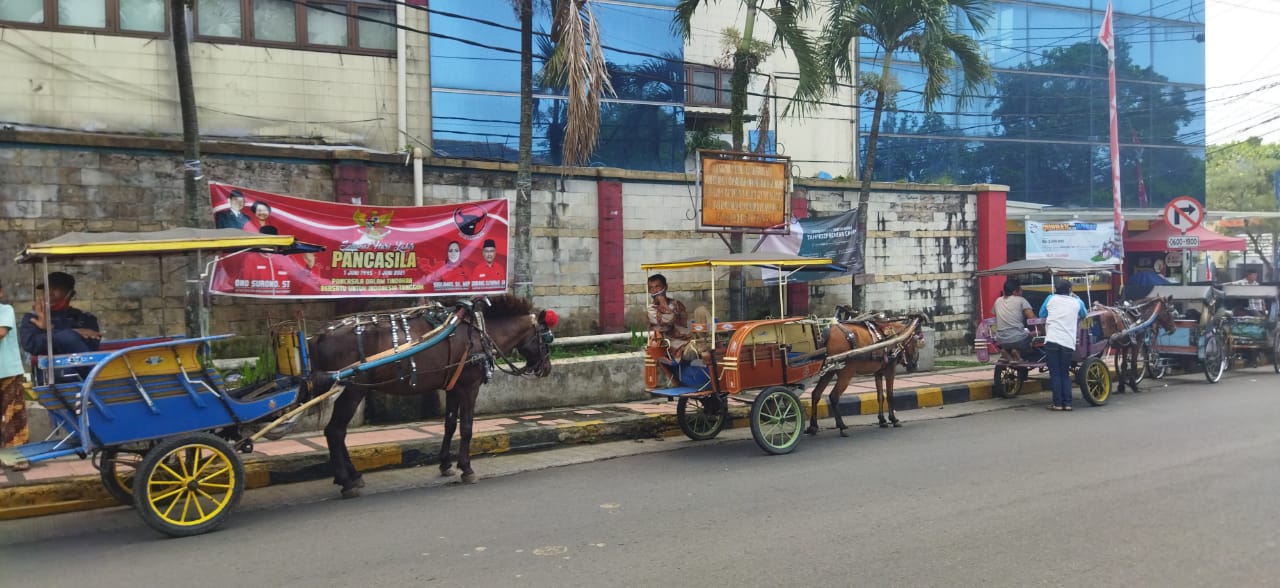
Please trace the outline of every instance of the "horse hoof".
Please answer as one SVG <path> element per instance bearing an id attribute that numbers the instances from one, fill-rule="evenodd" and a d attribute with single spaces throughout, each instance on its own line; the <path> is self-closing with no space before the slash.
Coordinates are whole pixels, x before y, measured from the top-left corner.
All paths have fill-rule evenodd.
<path id="1" fill-rule="evenodd" d="M 354 480 L 354 488 L 363 488 L 367 485 L 366 484 L 362 477 Z"/>
<path id="2" fill-rule="evenodd" d="M 815 426 L 811 426 L 804 431 L 808 435 L 816 435 L 819 431 L 818 427 Z"/>
<path id="3" fill-rule="evenodd" d="M 886 422 L 879 422 L 879 427 L 882 428 L 888 428 L 889 424 Z"/>
<path id="4" fill-rule="evenodd" d="M 847 431 L 843 428 L 842 427 L 839 431 L 840 436 L 843 437 L 848 437 Z"/>
<path id="5" fill-rule="evenodd" d="M 900 422 L 896 421 L 895 420 L 892 424 L 893 427 L 895 428 L 899 428 L 902 426 Z"/>
<path id="6" fill-rule="evenodd" d="M 348 499 L 360 497 L 361 493 L 358 487 L 352 486 L 354 487 L 343 489 L 341 492 L 341 497 L 344 499 Z"/>
<path id="7" fill-rule="evenodd" d="M 461 482 L 464 484 L 475 484 L 478 478 L 475 473 L 464 473 L 461 477 Z"/>
<path id="8" fill-rule="evenodd" d="M 451 467 L 446 468 L 441 468 L 440 473 L 442 477 L 448 477 L 452 476 L 456 474 L 455 470 Z"/>

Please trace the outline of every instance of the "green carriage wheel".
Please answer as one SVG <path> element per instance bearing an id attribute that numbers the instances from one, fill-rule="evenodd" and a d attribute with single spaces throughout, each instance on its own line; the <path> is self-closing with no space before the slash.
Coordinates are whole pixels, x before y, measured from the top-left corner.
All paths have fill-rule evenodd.
<path id="1" fill-rule="evenodd" d="M 802 435 L 805 414 L 797 396 L 785 387 L 775 386 L 764 390 L 752 403 L 750 422 L 753 437 L 758 446 L 767 453 L 776 455 L 789 453 L 794 450 Z"/>
<path id="2" fill-rule="evenodd" d="M 172 536 L 191 536 L 211 531 L 223 523 L 240 499 L 244 491 L 245 479 L 244 469 L 239 457 L 226 441 L 209 433 L 193 433 L 165 440 L 148 452 L 138 468 L 133 491 L 136 507 L 143 520 L 154 529 Z"/>
<path id="3" fill-rule="evenodd" d="M 1108 400 L 1111 390 L 1111 374 L 1104 360 L 1095 357 L 1088 357 L 1079 370 L 1082 395 L 1087 402 L 1094 406 L 1104 405 Z"/>
<path id="4" fill-rule="evenodd" d="M 1215 332 L 1211 332 L 1205 336 L 1205 352 L 1203 364 L 1204 373 L 1208 382 L 1212 383 L 1216 383 L 1220 381 L 1227 367 L 1228 359 L 1222 349 L 1220 339 Z"/>
<path id="5" fill-rule="evenodd" d="M 135 502 L 133 495 L 133 485 L 137 469 L 144 458 L 146 449 L 126 449 L 113 447 L 101 450 L 99 466 L 100 478 L 108 494 L 122 505 L 133 506 Z"/>
<path id="6" fill-rule="evenodd" d="M 689 438 L 696 441 L 708 440 L 717 436 L 723 429 L 727 420 L 727 402 L 715 394 L 697 398 L 679 397 L 677 404 L 677 422 L 682 432 Z"/>

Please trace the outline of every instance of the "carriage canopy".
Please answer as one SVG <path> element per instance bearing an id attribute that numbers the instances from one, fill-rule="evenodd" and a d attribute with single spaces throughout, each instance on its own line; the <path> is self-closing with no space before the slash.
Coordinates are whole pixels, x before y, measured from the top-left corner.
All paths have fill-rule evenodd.
<path id="1" fill-rule="evenodd" d="M 291 235 L 258 234 L 236 229 L 174 228 L 160 231 L 140 232 L 104 232 L 100 233 L 78 232 L 67 233 L 53 239 L 27 246 L 15 259 L 20 263 L 32 263 L 42 260 L 176 254 L 192 252 L 220 252 L 250 249 L 264 250 L 271 253 L 293 253 L 323 250 L 317 246 L 300 242 Z"/>

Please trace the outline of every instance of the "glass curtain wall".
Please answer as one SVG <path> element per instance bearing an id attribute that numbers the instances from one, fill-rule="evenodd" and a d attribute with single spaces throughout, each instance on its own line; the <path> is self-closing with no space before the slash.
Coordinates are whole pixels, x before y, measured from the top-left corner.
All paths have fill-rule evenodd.
<path id="1" fill-rule="evenodd" d="M 992 82 L 966 103 L 957 100 L 958 87 L 926 113 L 920 99 L 925 74 L 911 61 L 894 62 L 891 68 L 902 88 L 894 110 L 884 113 L 874 178 L 884 181 L 930 181 L 986 182 L 1010 185 L 1009 199 L 1070 207 L 1109 207 L 1112 201 L 1106 52 L 1096 40 L 1106 7 L 1106 0 L 1061 0 L 1054 2 L 996 2 L 987 28 L 978 39 L 994 69 Z M 1122 193 L 1125 207 L 1158 207 L 1178 195 L 1204 196 L 1205 121 L 1203 0 L 1114 0 Z M 881 63 L 873 45 L 861 44 L 860 67 L 879 73 Z M 860 150 L 865 155 L 872 110 L 869 102 L 861 107 Z"/>
<path id="2" fill-rule="evenodd" d="M 519 24 L 510 0 L 443 0 L 432 3 L 431 32 L 484 45 L 465 43 L 437 36 L 431 42 L 433 140 L 436 152 L 453 157 L 514 161 L 518 160 L 520 39 Z M 600 142 L 588 165 L 659 171 L 684 171 L 684 88 L 683 41 L 671 31 L 673 0 L 632 0 L 617 3 L 606 0 L 593 2 L 615 95 L 601 105 Z M 544 65 L 556 49 L 550 38 L 551 16 L 544 3 L 535 2 L 534 45 L 535 116 L 533 134 L 534 161 L 541 164 L 559 165 L 567 120 L 566 91 L 541 75 Z"/>

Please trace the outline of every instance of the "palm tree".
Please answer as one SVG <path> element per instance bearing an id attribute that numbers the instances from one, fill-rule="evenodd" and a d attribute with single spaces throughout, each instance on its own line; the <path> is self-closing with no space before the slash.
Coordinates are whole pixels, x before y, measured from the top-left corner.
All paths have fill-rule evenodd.
<path id="1" fill-rule="evenodd" d="M 731 52 L 733 68 L 730 80 L 730 125 L 733 151 L 743 151 L 743 120 L 747 102 L 747 89 L 749 77 L 772 51 L 779 48 L 790 51 L 796 61 L 799 78 L 796 92 L 783 113 L 805 114 L 825 94 L 827 84 L 819 54 L 807 32 L 799 23 L 813 11 L 811 0 L 741 0 L 746 18 L 741 32 L 730 27 L 723 32 L 723 42 Z M 687 40 L 692 34 L 692 23 L 694 16 L 702 6 L 712 0 L 680 0 L 676 7 L 672 25 Z M 746 315 L 745 282 L 741 268 L 734 267 L 730 272 L 731 289 L 730 314 L 735 321 Z M 755 20 L 761 15 L 770 20 L 774 28 L 774 37 L 768 42 L 755 40 Z M 731 232 L 728 244 L 731 254 L 743 251 L 743 232 Z"/>
<path id="2" fill-rule="evenodd" d="M 985 0 L 832 0 L 822 35 L 822 53 L 825 64 L 833 74 L 831 82 L 852 81 L 854 40 L 859 38 L 878 46 L 882 71 L 878 74 L 865 74 L 857 81 L 864 91 L 874 94 L 874 110 L 861 177 L 857 229 L 865 244 L 869 197 L 882 114 L 896 86 L 891 69 L 895 57 L 904 53 L 914 54 L 926 77 L 923 93 L 925 111 L 931 110 L 950 82 L 956 66 L 960 69 L 962 90 L 956 102 L 962 105 L 990 76 L 990 66 L 974 38 L 952 29 L 953 18 L 958 13 L 976 34 L 981 34 L 992 11 Z M 861 307 L 860 290 L 855 287 L 855 306 Z"/>
<path id="3" fill-rule="evenodd" d="M 568 88 L 568 120 L 565 133 L 563 165 L 570 166 L 586 162 L 598 139 L 600 97 L 609 87 L 598 29 L 588 0 L 550 0 L 553 19 L 552 38 L 557 47 L 552 60 L 558 63 L 558 80 Z M 532 131 L 534 122 L 533 75 L 533 0 L 511 0 L 521 24 L 520 120 L 514 218 L 516 236 L 514 245 L 515 267 L 513 283 L 517 296 L 532 298 L 532 238 L 531 234 L 532 182 Z"/>

